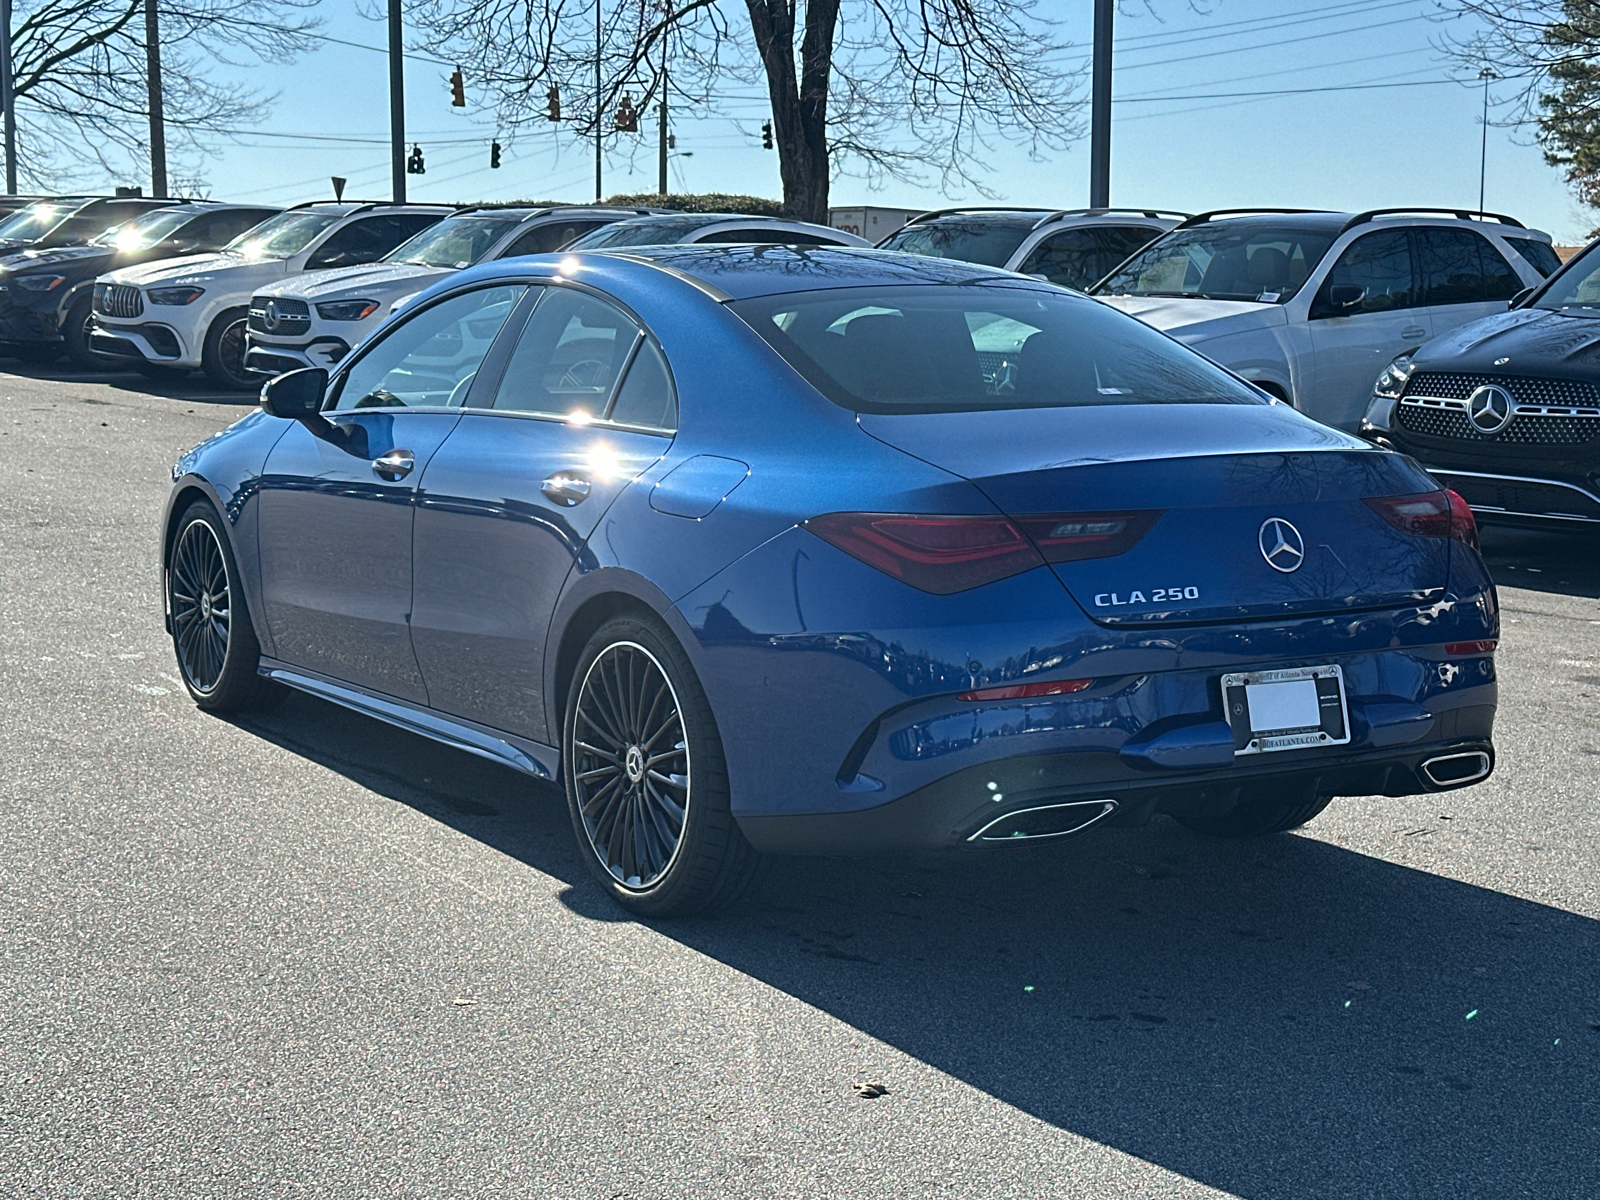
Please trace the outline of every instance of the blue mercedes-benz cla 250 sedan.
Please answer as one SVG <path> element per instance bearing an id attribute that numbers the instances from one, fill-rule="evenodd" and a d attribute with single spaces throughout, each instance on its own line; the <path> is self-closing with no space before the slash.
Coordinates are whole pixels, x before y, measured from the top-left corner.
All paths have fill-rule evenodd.
<path id="1" fill-rule="evenodd" d="M 653 915 L 705 910 L 735 898 L 764 852 L 852 853 L 1037 841 L 1163 813 L 1206 835 L 1255 835 L 1301 826 L 1337 795 L 1407 795 L 1474 784 L 1492 771 L 1497 603 L 1467 507 L 1407 458 L 1315 423 L 1134 319 L 1080 295 L 981 266 L 868 251 L 719 245 L 517 258 L 463 271 L 412 301 L 332 374 L 304 369 L 268 383 L 260 410 L 190 452 L 176 465 L 161 549 L 168 621 L 185 683 L 202 709 L 235 710 L 299 689 L 564 785 L 583 856 L 621 904 Z"/>

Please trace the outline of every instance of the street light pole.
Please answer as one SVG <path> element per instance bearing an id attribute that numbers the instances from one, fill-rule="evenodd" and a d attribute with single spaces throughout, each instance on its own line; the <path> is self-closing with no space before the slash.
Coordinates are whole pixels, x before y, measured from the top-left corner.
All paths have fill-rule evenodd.
<path id="1" fill-rule="evenodd" d="M 1482 119 L 1482 138 L 1480 154 L 1480 180 L 1479 215 L 1483 217 L 1485 201 L 1487 127 L 1487 113 L 1489 102 L 1489 84 L 1500 77 L 1491 67 L 1484 66 L 1477 75 L 1484 85 Z"/>
<path id="2" fill-rule="evenodd" d="M 602 113 L 602 17 L 600 0 L 595 0 L 595 10 L 596 56 L 594 76 L 595 98 L 594 120 L 595 144 L 595 203 L 600 203 L 603 198 L 603 136 Z"/>
<path id="3" fill-rule="evenodd" d="M 11 28 L 11 0 L 0 0 L 0 107 L 3 111 L 3 149 L 5 161 L 6 193 L 10 195 L 17 195 L 17 176 Z"/>
<path id="4" fill-rule="evenodd" d="M 404 88 L 404 77 L 401 0 L 388 0 L 388 35 L 392 177 L 392 198 L 395 203 L 406 202 Z"/>
<path id="5" fill-rule="evenodd" d="M 1111 129 L 1112 37 L 1115 0 L 1095 0 L 1093 35 L 1093 59 L 1091 93 L 1091 131 L 1090 208 L 1104 208 L 1109 206 L 1110 144 Z"/>

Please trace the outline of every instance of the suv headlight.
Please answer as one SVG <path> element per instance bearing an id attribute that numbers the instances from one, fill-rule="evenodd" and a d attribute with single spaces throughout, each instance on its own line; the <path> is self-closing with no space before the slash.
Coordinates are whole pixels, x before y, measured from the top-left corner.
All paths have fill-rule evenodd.
<path id="1" fill-rule="evenodd" d="M 14 285 L 21 289 L 33 292 L 47 292 L 59 286 L 64 282 L 66 277 L 62 275 L 18 275 L 13 277 Z"/>
<path id="2" fill-rule="evenodd" d="M 321 318 L 331 321 L 355 321 L 364 319 L 378 310 L 379 304 L 375 301 L 363 299 L 316 304 L 316 311 Z"/>
<path id="3" fill-rule="evenodd" d="M 1416 366 L 1409 355 L 1402 355 L 1390 363 L 1380 375 L 1374 385 L 1374 392 L 1362 425 L 1386 433 L 1390 428 L 1395 408 Z"/>
<path id="4" fill-rule="evenodd" d="M 148 289 L 145 294 L 151 303 L 157 305 L 181 306 L 190 304 L 204 294 L 204 289 L 190 285 Z"/>

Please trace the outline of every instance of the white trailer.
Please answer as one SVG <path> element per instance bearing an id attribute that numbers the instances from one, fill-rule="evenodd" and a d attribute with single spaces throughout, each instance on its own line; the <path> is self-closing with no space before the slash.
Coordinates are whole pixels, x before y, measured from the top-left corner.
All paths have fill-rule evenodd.
<path id="1" fill-rule="evenodd" d="M 867 239 L 875 245 L 906 224 L 925 210 L 868 206 L 829 207 L 829 224 L 832 228 L 852 233 Z"/>

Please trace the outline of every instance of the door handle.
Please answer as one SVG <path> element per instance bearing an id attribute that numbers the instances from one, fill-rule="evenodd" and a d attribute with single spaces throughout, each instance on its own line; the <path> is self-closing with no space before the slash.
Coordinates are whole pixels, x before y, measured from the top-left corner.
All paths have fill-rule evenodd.
<path id="1" fill-rule="evenodd" d="M 546 478 L 541 485 L 542 492 L 555 503 L 564 507 L 573 507 L 587 498 L 591 489 L 591 480 L 568 472 L 558 472 Z"/>
<path id="2" fill-rule="evenodd" d="M 414 469 L 415 463 L 414 453 L 407 449 L 394 449 L 373 461 L 372 470 L 381 478 L 390 482 L 395 482 L 409 474 Z"/>
<path id="3" fill-rule="evenodd" d="M 1401 329 L 1401 336 L 1407 340 L 1420 339 L 1424 338 L 1427 332 L 1424 327 L 1416 326 Z"/>

